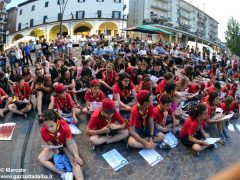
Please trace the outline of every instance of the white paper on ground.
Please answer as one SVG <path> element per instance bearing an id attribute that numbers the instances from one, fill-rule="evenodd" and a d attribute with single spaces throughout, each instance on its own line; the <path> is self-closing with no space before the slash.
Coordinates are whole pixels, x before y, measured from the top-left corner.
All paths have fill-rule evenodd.
<path id="1" fill-rule="evenodd" d="M 102 155 L 103 157 L 109 164 L 114 170 L 115 171 L 116 171 L 129 163 L 128 162 L 116 149 L 114 149 Z"/>
<path id="2" fill-rule="evenodd" d="M 102 102 L 98 102 L 94 101 L 95 102 L 89 102 L 90 106 L 90 111 L 95 111 L 97 109 L 102 107 Z"/>
<path id="3" fill-rule="evenodd" d="M 160 78 L 156 78 L 158 77 L 152 75 L 151 77 L 151 81 L 154 83 L 157 83 L 159 79 Z"/>
<path id="4" fill-rule="evenodd" d="M 113 94 L 109 94 L 108 97 L 111 99 L 113 99 Z"/>
<path id="5" fill-rule="evenodd" d="M 163 160 L 163 157 L 157 152 L 153 149 L 152 150 L 146 149 L 142 149 L 144 150 L 139 151 L 139 154 L 152 166 L 156 165 L 156 164 L 162 160 Z"/>
<path id="6" fill-rule="evenodd" d="M 165 133 L 164 142 L 166 143 L 172 147 L 172 148 L 177 146 L 178 142 L 177 138 L 170 132 L 166 134 Z"/>
<path id="7" fill-rule="evenodd" d="M 236 126 L 239 132 L 240 132 L 240 124 L 236 124 Z"/>
<path id="8" fill-rule="evenodd" d="M 234 132 L 235 131 L 234 128 L 233 124 L 229 123 L 228 128 L 228 130 Z"/>
<path id="9" fill-rule="evenodd" d="M 81 134 L 81 132 L 77 126 L 73 124 L 69 124 L 70 129 L 72 134 L 75 135 Z"/>
<path id="10" fill-rule="evenodd" d="M 63 147 L 63 145 L 56 145 L 58 146 L 52 145 L 40 145 L 45 148 L 56 149 Z"/>
<path id="11" fill-rule="evenodd" d="M 205 138 L 207 139 L 203 140 L 209 144 L 214 144 L 220 140 L 220 138 Z"/>

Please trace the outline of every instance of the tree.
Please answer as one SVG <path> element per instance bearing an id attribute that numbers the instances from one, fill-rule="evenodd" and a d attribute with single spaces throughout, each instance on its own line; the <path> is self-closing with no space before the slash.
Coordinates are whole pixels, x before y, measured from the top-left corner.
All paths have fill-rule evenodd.
<path id="1" fill-rule="evenodd" d="M 225 32 L 225 36 L 226 44 L 233 54 L 235 54 L 239 56 L 240 54 L 240 23 L 232 17 L 228 20 L 227 27 L 227 31 Z"/>

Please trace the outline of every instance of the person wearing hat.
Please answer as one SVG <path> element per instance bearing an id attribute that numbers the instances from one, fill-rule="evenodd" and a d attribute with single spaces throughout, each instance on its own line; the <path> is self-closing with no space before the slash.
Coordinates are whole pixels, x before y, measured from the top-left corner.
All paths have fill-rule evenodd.
<path id="1" fill-rule="evenodd" d="M 89 114 L 91 114 L 94 109 L 91 109 L 91 107 L 90 103 L 97 102 L 102 102 L 105 97 L 104 93 L 100 90 L 100 88 L 101 84 L 100 84 L 99 80 L 95 79 L 91 81 L 90 82 L 90 88 L 85 94 L 84 99 L 86 102 L 86 107 L 83 108 L 83 112 Z"/>
<path id="2" fill-rule="evenodd" d="M 91 117 L 86 130 L 86 134 L 89 135 L 89 141 L 94 145 L 100 145 L 105 143 L 108 144 L 120 141 L 128 137 L 129 133 L 127 129 L 127 125 L 124 119 L 116 109 L 116 107 L 114 101 L 108 98 L 104 99 L 102 103 L 102 107 L 94 111 Z"/>
<path id="3" fill-rule="evenodd" d="M 51 102 L 49 106 L 49 109 L 54 109 L 54 107 L 57 111 L 59 118 L 63 118 L 63 114 L 65 114 L 65 117 L 73 117 L 74 123 L 78 124 L 78 120 L 76 116 L 78 114 L 80 114 L 80 109 L 74 107 L 73 101 L 70 94 L 65 92 L 66 89 L 65 88 L 63 84 L 59 84 L 55 86 L 55 91 L 56 95 L 51 99 Z"/>
<path id="4" fill-rule="evenodd" d="M 30 101 L 30 95 L 32 90 L 28 83 L 26 82 L 24 82 L 22 75 L 18 74 L 16 76 L 16 82 L 14 86 L 14 93 L 15 97 L 13 99 L 12 104 L 9 104 L 8 109 L 9 107 L 9 111 L 13 112 L 13 113 L 21 115 L 26 118 L 27 116 L 27 114 L 26 113 L 30 111 L 32 108 L 32 104 Z"/>
<path id="5" fill-rule="evenodd" d="M 163 133 L 159 132 L 154 129 L 153 112 L 154 107 L 153 106 L 151 100 L 151 94 L 149 91 L 145 90 L 141 90 L 137 95 L 137 104 L 133 106 L 132 110 L 131 110 L 129 126 L 130 126 L 130 136 L 128 140 L 128 145 L 134 148 L 142 148 L 153 149 L 155 148 L 157 144 L 155 143 L 161 143 L 159 142 L 163 141 L 164 137 Z"/>

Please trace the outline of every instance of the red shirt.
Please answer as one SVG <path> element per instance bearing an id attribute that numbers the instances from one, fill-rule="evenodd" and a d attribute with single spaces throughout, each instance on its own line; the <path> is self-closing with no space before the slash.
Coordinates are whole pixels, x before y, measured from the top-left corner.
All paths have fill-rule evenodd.
<path id="1" fill-rule="evenodd" d="M 46 143 L 51 142 L 54 144 L 52 145 L 62 145 L 66 146 L 66 138 L 72 139 L 72 134 L 69 126 L 66 121 L 62 120 L 58 120 L 59 126 L 59 128 L 56 133 L 53 134 L 49 132 L 44 124 L 41 129 L 41 134 L 42 138 Z"/>
<path id="2" fill-rule="evenodd" d="M 136 92 L 138 92 L 142 90 L 146 90 L 151 91 L 151 89 L 152 85 L 148 86 L 145 85 L 143 81 L 142 80 L 139 84 L 139 85 L 136 86 Z"/>
<path id="3" fill-rule="evenodd" d="M 31 88 L 27 82 L 23 82 L 22 85 L 21 89 L 16 83 L 14 86 L 14 93 L 16 97 L 18 97 L 19 100 L 29 99 L 30 97 L 31 92 Z"/>
<path id="4" fill-rule="evenodd" d="M 1 87 L 0 90 L 0 97 L 1 97 L 5 96 L 7 95 L 3 89 Z M 0 104 L 4 103 L 3 102 L 1 99 L 1 98 L 0 99 Z"/>
<path id="5" fill-rule="evenodd" d="M 196 83 L 194 83 L 188 86 L 189 90 L 188 88 L 188 93 L 196 93 L 198 90 L 198 84 Z"/>
<path id="6" fill-rule="evenodd" d="M 119 85 L 117 84 L 119 83 L 114 84 L 112 88 L 113 94 L 119 94 L 121 99 L 128 99 L 130 96 L 130 91 L 134 89 L 135 88 L 132 82 L 131 81 L 130 90 L 123 89 L 125 90 L 120 89 Z"/>
<path id="7" fill-rule="evenodd" d="M 200 101 L 203 102 L 207 102 L 209 97 L 209 95 L 207 95 Z"/>
<path id="8" fill-rule="evenodd" d="M 179 137 L 182 138 L 183 138 L 190 135 L 195 135 L 195 134 L 199 129 L 199 128 L 204 126 L 204 121 L 201 122 L 203 123 L 199 123 L 198 120 L 194 120 L 190 117 L 188 117 L 185 121 L 180 133 Z"/>
<path id="9" fill-rule="evenodd" d="M 219 106 L 226 114 L 227 108 L 227 107 L 225 103 L 220 103 Z"/>
<path id="10" fill-rule="evenodd" d="M 113 70 L 109 72 L 105 71 L 102 73 L 102 80 L 106 82 L 109 86 L 113 86 L 115 82 L 115 80 L 117 76 L 117 75 L 116 71 Z"/>
<path id="11" fill-rule="evenodd" d="M 165 124 L 163 122 L 164 115 L 163 112 L 159 107 L 159 105 L 157 106 L 153 109 L 153 117 L 155 122 L 163 126 L 165 126 Z M 170 108 L 168 111 L 168 115 L 171 116 L 173 115 L 172 111 Z"/>
<path id="12" fill-rule="evenodd" d="M 66 93 L 64 98 L 61 98 L 57 96 L 54 97 L 54 101 L 56 109 L 59 110 L 59 109 L 61 110 L 65 110 L 72 109 L 74 108 L 73 101 L 69 93 Z"/>
<path id="13" fill-rule="evenodd" d="M 88 124 L 88 128 L 91 129 L 95 130 L 99 130 L 103 128 L 108 125 L 108 124 L 104 119 L 101 114 L 101 109 L 100 108 L 96 110 L 95 110 L 92 115 Z M 125 123 L 123 118 L 118 111 L 117 112 L 116 110 L 111 118 L 111 123 L 115 123 L 117 121 L 121 124 Z"/>
<path id="14" fill-rule="evenodd" d="M 148 123 L 149 118 L 153 118 L 153 107 L 154 109 L 153 105 L 151 105 L 149 106 L 147 111 L 143 115 L 139 112 L 138 105 L 139 104 L 137 104 L 133 106 L 131 112 L 130 116 L 130 120 L 129 124 L 130 126 L 134 126 L 136 128 L 142 128 L 145 122 L 147 127 L 148 125 L 149 127 L 149 121 Z M 144 116 L 146 116 L 145 120 L 143 117 Z"/>
<path id="15" fill-rule="evenodd" d="M 210 106 L 209 102 L 208 104 L 207 102 L 206 104 L 208 111 L 208 118 L 212 118 L 214 115 L 216 111 L 216 107 L 214 106 Z"/>
<path id="16" fill-rule="evenodd" d="M 214 86 L 210 86 L 207 90 L 208 95 L 209 94 L 215 90 L 215 87 Z"/>
<path id="17" fill-rule="evenodd" d="M 167 81 L 163 80 L 159 82 L 161 83 L 158 84 L 158 86 L 155 91 L 155 94 L 161 94 L 164 90 L 165 85 L 166 87 L 166 82 Z"/>
<path id="18" fill-rule="evenodd" d="M 92 92 L 91 94 L 91 90 L 87 90 L 86 94 L 85 92 L 84 100 L 90 102 L 94 102 L 94 101 L 98 102 L 102 102 L 105 97 L 104 93 L 100 90 L 94 95 L 93 94 Z"/>
<path id="19" fill-rule="evenodd" d="M 207 88 L 208 88 L 212 86 L 212 82 L 210 81 L 208 81 L 207 84 Z"/>

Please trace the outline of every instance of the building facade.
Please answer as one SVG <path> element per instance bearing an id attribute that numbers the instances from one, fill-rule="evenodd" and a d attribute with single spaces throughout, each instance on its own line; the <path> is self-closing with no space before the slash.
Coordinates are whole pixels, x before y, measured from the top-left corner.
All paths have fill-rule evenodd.
<path id="1" fill-rule="evenodd" d="M 161 36 L 167 40 L 179 42 L 186 42 L 189 40 L 194 41 L 198 40 L 206 43 L 215 45 L 219 43 L 218 34 L 218 22 L 198 8 L 187 2 L 183 0 L 130 0 L 129 9 L 130 9 L 128 21 L 128 27 L 132 27 L 147 24 L 153 24 L 159 27 L 164 28 L 173 32 L 177 36 L 171 37 L 167 37 Z"/>
<path id="2" fill-rule="evenodd" d="M 7 10 L 8 15 L 7 16 L 7 24 L 6 31 L 7 29 L 7 34 L 15 33 L 16 31 L 17 16 L 18 12 L 18 8 L 16 7 L 11 7 L 11 8 Z"/>
<path id="3" fill-rule="evenodd" d="M 8 14 L 6 10 L 6 5 L 12 1 L 10 0 L 0 0 L 0 49 L 3 49 L 4 45 L 6 42 L 6 30 L 7 14 Z"/>
<path id="4" fill-rule="evenodd" d="M 66 6 L 65 11 L 63 17 L 63 35 L 67 35 L 74 36 L 82 34 L 85 35 L 89 35 L 105 33 L 111 35 L 121 34 L 121 29 L 126 28 L 127 24 L 127 16 L 123 14 L 125 6 L 123 0 L 69 0 Z M 17 40 L 26 35 L 34 36 L 39 39 L 44 38 L 50 41 L 56 39 L 58 34 L 60 33 L 60 23 L 61 15 L 60 11 L 59 0 L 29 0 L 18 5 L 18 12 L 16 26 L 16 33 L 10 33 L 7 37 L 7 43 L 10 44 Z"/>

